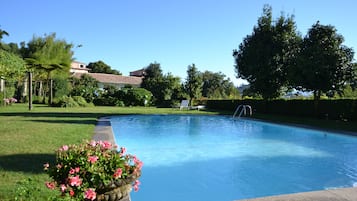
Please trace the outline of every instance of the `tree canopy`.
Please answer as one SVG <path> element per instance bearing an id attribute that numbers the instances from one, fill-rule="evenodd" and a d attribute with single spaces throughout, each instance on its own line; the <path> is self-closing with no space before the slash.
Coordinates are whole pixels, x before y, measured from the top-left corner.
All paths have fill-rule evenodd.
<path id="1" fill-rule="evenodd" d="M 18 79 L 18 78 L 23 76 L 26 71 L 25 62 L 18 56 L 14 54 L 1 49 L 0 50 L 0 77 L 1 79 L 12 80 Z"/>
<path id="2" fill-rule="evenodd" d="M 230 80 L 228 77 L 228 79 L 224 78 L 227 76 L 220 72 L 216 73 L 210 71 L 206 71 L 201 74 L 203 83 L 202 88 L 202 96 L 209 98 L 213 98 L 217 99 L 222 98 L 236 98 L 240 95 L 238 90 Z"/>
<path id="3" fill-rule="evenodd" d="M 122 73 L 116 70 L 111 68 L 111 66 L 107 65 L 107 64 L 100 60 L 96 62 L 92 62 L 87 65 L 87 68 L 91 69 L 90 72 L 93 73 L 104 73 L 109 74 L 122 75 Z"/>
<path id="4" fill-rule="evenodd" d="M 52 72 L 56 71 L 58 73 L 68 73 L 71 65 L 73 53 L 72 50 L 73 45 L 68 43 L 64 40 L 56 39 L 56 34 L 55 33 L 41 37 L 36 37 L 34 36 L 32 40 L 27 43 L 27 46 L 22 46 L 20 51 L 29 68 L 39 73 L 45 73 L 47 80 L 47 86 L 51 77 Z M 50 92 L 48 100 L 50 104 L 53 100 Z M 46 89 L 49 89 L 48 85 Z"/>
<path id="5" fill-rule="evenodd" d="M 288 84 L 287 74 L 289 67 L 294 64 L 295 56 L 299 49 L 299 42 L 301 39 L 296 30 L 296 27 L 293 16 L 284 17 L 282 14 L 276 21 L 273 21 L 272 14 L 272 8 L 266 4 L 263 9 L 263 15 L 258 20 L 258 25 L 254 27 L 252 34 L 245 37 L 238 50 L 233 50 L 233 55 L 236 63 L 235 67 L 237 74 L 237 78 L 242 78 L 249 81 L 251 90 L 261 95 L 265 99 L 275 98 L 280 96 L 282 87 Z"/>
<path id="6" fill-rule="evenodd" d="M 191 64 L 193 65 L 189 65 L 187 71 L 187 76 L 185 84 L 185 88 L 186 92 L 190 98 L 190 103 L 192 106 L 192 101 L 194 98 L 198 98 L 201 96 L 202 92 L 202 87 L 203 81 L 202 83 L 202 78 L 200 75 L 200 73 L 196 67 L 195 64 Z"/>
<path id="7" fill-rule="evenodd" d="M 352 49 L 342 45 L 344 39 L 342 35 L 338 34 L 336 28 L 330 25 L 322 25 L 318 22 L 309 29 L 309 30 L 302 43 L 301 51 L 298 57 L 296 66 L 291 71 L 291 78 L 298 89 L 309 91 L 314 91 L 314 98 L 319 99 L 322 93 L 327 93 L 342 92 L 347 83 L 353 82 L 355 74 L 354 66 L 352 62 L 354 54 Z"/>
<path id="8" fill-rule="evenodd" d="M 159 63 L 151 63 L 145 70 L 145 75 L 142 82 L 141 87 L 142 87 L 148 90 L 153 94 L 154 98 L 153 102 L 157 105 L 165 106 L 174 104 L 175 100 L 182 98 L 183 94 L 182 93 L 182 88 L 180 82 L 180 78 L 173 75 L 169 73 L 165 75 L 162 72 L 161 67 Z"/>

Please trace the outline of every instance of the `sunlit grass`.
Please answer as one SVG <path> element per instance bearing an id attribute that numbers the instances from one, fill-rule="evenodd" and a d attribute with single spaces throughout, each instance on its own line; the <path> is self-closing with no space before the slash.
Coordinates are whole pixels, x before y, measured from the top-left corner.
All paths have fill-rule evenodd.
<path id="1" fill-rule="evenodd" d="M 141 107 L 99 107 L 77 108 L 54 108 L 41 105 L 36 105 L 30 112 L 26 104 L 16 104 L 15 105 L 6 107 L 0 107 L 0 200 L 14 200 L 24 189 L 29 191 L 24 200 L 46 200 L 58 192 L 49 191 L 43 184 L 48 179 L 47 175 L 42 171 L 43 163 L 54 160 L 54 152 L 60 145 L 78 143 L 86 139 L 90 139 L 93 134 L 97 118 L 105 116 L 127 114 L 181 114 L 185 113 L 202 114 L 206 114 L 209 112 L 199 111 L 181 111 L 177 109 L 167 108 Z M 30 180 L 30 185 L 17 185 L 18 182 L 28 182 Z"/>

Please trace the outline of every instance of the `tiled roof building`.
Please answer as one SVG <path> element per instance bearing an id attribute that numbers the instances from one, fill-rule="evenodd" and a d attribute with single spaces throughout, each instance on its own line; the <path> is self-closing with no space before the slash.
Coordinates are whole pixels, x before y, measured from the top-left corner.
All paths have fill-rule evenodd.
<path id="1" fill-rule="evenodd" d="M 96 79 L 99 83 L 99 88 L 103 88 L 108 85 L 114 86 L 118 88 L 122 88 L 126 85 L 130 85 L 136 87 L 140 87 L 140 86 L 142 82 L 142 77 L 128 76 L 116 75 L 112 74 L 96 73 L 74 73 L 73 76 L 79 78 L 84 74 L 86 74 Z"/>

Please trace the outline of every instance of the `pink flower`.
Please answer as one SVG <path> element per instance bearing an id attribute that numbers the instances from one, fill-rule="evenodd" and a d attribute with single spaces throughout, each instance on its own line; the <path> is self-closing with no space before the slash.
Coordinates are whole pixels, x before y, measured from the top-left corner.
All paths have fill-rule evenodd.
<path id="1" fill-rule="evenodd" d="M 136 156 L 133 156 L 133 160 L 135 164 L 139 170 L 142 168 L 143 164 L 143 162 L 139 160 Z"/>
<path id="2" fill-rule="evenodd" d="M 95 147 L 97 144 L 97 142 L 93 140 L 91 140 L 89 144 L 93 147 Z"/>
<path id="3" fill-rule="evenodd" d="M 87 161 L 93 164 L 94 163 L 98 160 L 98 156 L 89 156 Z"/>
<path id="4" fill-rule="evenodd" d="M 79 175 L 78 175 L 74 177 L 69 177 L 69 182 L 71 186 L 77 186 L 77 187 L 81 185 L 82 181 L 79 177 Z"/>
<path id="5" fill-rule="evenodd" d="M 76 167 L 75 170 L 76 173 L 79 173 L 80 169 L 80 167 Z"/>
<path id="6" fill-rule="evenodd" d="M 62 164 L 58 164 L 56 165 L 57 169 L 61 169 L 62 168 Z"/>
<path id="7" fill-rule="evenodd" d="M 64 193 L 65 192 L 67 188 L 66 185 L 62 184 L 61 183 L 60 188 L 61 192 Z"/>
<path id="8" fill-rule="evenodd" d="M 75 193 L 72 188 L 69 192 L 69 194 L 72 198 L 75 194 Z"/>
<path id="9" fill-rule="evenodd" d="M 78 167 L 74 168 L 71 168 L 69 172 L 69 174 L 74 174 L 79 172 L 80 170 L 80 168 Z"/>
<path id="10" fill-rule="evenodd" d="M 74 174 L 75 173 L 75 169 L 71 168 L 73 169 L 70 169 L 69 174 Z"/>
<path id="11" fill-rule="evenodd" d="M 112 145 L 110 142 L 106 141 L 101 141 L 99 142 L 101 146 L 105 149 L 109 149 L 113 146 Z"/>
<path id="12" fill-rule="evenodd" d="M 69 149 L 68 145 L 64 145 L 58 150 L 63 151 L 67 151 Z"/>
<path id="13" fill-rule="evenodd" d="M 49 166 L 49 163 L 46 163 L 42 166 L 44 166 L 44 170 L 48 170 Z"/>
<path id="14" fill-rule="evenodd" d="M 121 177 L 122 173 L 122 169 L 120 168 L 118 168 L 113 175 L 114 178 L 116 179 Z"/>
<path id="15" fill-rule="evenodd" d="M 52 190 L 56 189 L 55 188 L 55 184 L 52 182 L 46 182 L 45 184 L 47 188 L 51 189 Z"/>
<path id="16" fill-rule="evenodd" d="M 84 197 L 85 199 L 94 200 L 96 199 L 96 193 L 94 189 L 91 188 L 87 190 L 84 192 Z"/>
<path id="17" fill-rule="evenodd" d="M 134 187 L 134 191 L 137 192 L 139 189 L 139 185 L 141 184 L 139 180 L 136 180 L 133 186 Z"/>
<path id="18" fill-rule="evenodd" d="M 120 155 L 122 156 L 124 153 L 125 155 L 126 149 L 125 147 L 121 147 L 120 150 Z"/>

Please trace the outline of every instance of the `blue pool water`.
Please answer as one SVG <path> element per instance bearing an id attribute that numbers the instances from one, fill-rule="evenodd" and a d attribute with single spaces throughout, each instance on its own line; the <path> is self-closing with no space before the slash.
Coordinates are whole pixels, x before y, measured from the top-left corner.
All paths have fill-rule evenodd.
<path id="1" fill-rule="evenodd" d="M 129 152 L 137 155 L 144 163 L 141 180 L 142 185 L 139 191 L 131 193 L 132 201 L 230 201 L 240 199 L 273 195 L 352 186 L 357 182 L 357 137 L 335 134 L 326 132 L 273 124 L 243 119 L 237 120 L 224 116 L 156 115 L 129 115 L 127 116 L 113 117 L 111 120 L 116 142 L 120 146 L 125 146 Z"/>

